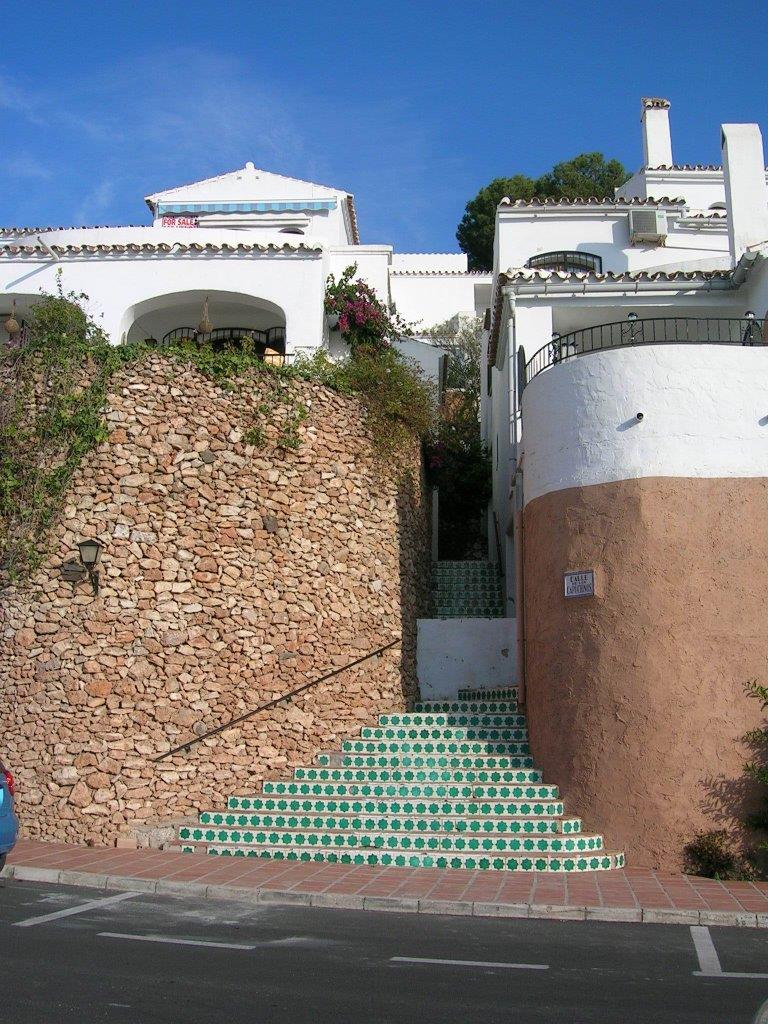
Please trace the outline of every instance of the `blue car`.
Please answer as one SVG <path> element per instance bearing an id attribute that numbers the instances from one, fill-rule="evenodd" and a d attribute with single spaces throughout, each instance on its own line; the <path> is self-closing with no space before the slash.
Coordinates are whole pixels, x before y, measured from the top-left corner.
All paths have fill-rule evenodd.
<path id="1" fill-rule="evenodd" d="M 4 867 L 7 855 L 14 846 L 18 838 L 19 826 L 18 819 L 14 811 L 14 780 L 10 772 L 0 761 L 0 871 Z"/>

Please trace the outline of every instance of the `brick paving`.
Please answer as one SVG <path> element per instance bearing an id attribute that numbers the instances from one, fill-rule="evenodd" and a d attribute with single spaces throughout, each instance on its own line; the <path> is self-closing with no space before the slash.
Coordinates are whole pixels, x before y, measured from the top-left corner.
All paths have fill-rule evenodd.
<path id="1" fill-rule="evenodd" d="M 224 859 L 169 851 L 90 848 L 22 839 L 9 857 L 4 874 L 8 877 L 109 888 L 139 888 L 160 892 L 182 891 L 187 884 L 190 894 L 325 906 L 519 917 L 543 917 L 714 924 L 768 927 L 768 883 L 727 882 L 632 867 L 617 871 L 558 875 L 542 873 L 508 874 L 504 872 L 305 863 L 243 858 Z"/>

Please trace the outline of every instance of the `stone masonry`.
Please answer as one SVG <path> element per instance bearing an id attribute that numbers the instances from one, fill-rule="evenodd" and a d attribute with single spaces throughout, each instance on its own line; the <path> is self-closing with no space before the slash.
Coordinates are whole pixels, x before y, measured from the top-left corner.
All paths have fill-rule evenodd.
<path id="1" fill-rule="evenodd" d="M 263 447 L 244 441 L 274 381 L 266 374 L 226 387 L 190 368 L 155 355 L 116 378 L 109 400 L 109 436 L 76 473 L 44 566 L 30 583 L 3 593 L 0 614 L 0 753 L 17 776 L 20 816 L 27 836 L 92 843 L 114 842 L 146 822 L 177 818 L 221 804 L 230 791 L 246 792 L 264 778 L 275 778 L 374 723 L 380 712 L 403 710 L 415 695 L 415 618 L 429 609 L 429 547 L 418 444 L 394 467 L 377 459 L 359 402 L 312 383 L 292 382 L 288 388 L 308 409 L 296 451 L 280 446 L 281 405 L 268 416 Z M 153 758 L 188 739 L 403 635 L 402 646 L 158 764 Z M 100 595 L 93 597 L 88 581 L 75 587 L 61 579 L 59 565 L 75 555 L 77 540 L 96 535 L 103 543 Z"/>

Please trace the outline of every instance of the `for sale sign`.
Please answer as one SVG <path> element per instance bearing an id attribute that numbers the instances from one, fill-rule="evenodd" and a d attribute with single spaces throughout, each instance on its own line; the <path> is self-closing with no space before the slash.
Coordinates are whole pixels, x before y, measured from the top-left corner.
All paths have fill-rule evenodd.
<path id="1" fill-rule="evenodd" d="M 169 215 L 162 217 L 161 224 L 163 227 L 176 228 L 195 228 L 199 227 L 199 218 L 195 216 L 181 216 Z"/>

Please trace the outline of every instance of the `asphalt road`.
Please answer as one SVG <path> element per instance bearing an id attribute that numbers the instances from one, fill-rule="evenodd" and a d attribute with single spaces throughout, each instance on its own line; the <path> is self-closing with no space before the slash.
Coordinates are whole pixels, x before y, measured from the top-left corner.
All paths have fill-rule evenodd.
<path id="1" fill-rule="evenodd" d="M 0 1020 L 5 1024 L 212 1024 L 395 1024 L 512 1024 L 518 1022 L 733 1024 L 752 1022 L 768 996 L 768 933 L 745 929 L 693 929 L 682 926 L 479 919 L 270 906 L 138 894 L 132 896 L 14 881 L 0 883 Z M 734 977 L 738 974 L 765 973 L 765 977 Z"/>

